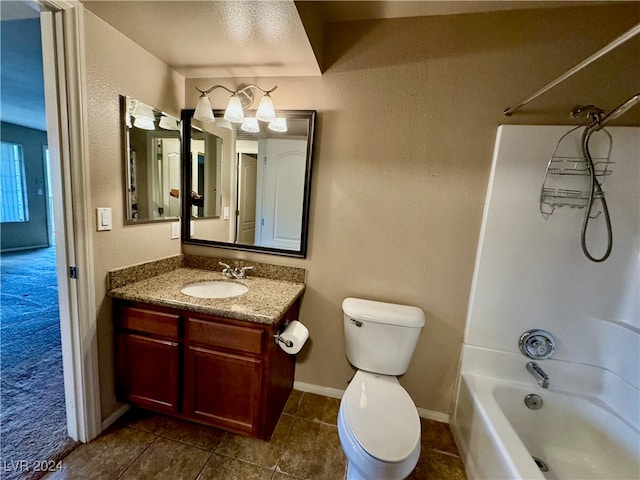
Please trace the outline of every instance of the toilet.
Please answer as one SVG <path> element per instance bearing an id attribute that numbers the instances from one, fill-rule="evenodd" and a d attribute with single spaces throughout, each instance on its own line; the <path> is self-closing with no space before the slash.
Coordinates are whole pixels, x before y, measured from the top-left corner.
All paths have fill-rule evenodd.
<path id="1" fill-rule="evenodd" d="M 406 372 L 425 321 L 424 312 L 416 307 L 352 298 L 347 298 L 342 303 L 346 354 L 350 363 L 358 369 L 341 399 L 338 417 L 338 433 L 343 450 L 348 460 L 347 480 L 401 480 L 407 477 L 415 467 L 419 459 L 421 440 L 421 427 L 418 412 L 410 396 L 400 384 L 396 376 Z"/>

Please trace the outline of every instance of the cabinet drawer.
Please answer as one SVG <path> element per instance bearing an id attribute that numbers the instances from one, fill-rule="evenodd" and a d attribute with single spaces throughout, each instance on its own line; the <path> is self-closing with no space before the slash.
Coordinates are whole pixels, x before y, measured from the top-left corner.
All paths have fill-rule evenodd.
<path id="1" fill-rule="evenodd" d="M 209 346 L 226 348 L 251 353 L 258 354 L 262 354 L 262 347 L 264 331 L 260 329 L 225 324 L 191 318 L 188 318 L 186 325 L 186 337 L 188 342 L 204 344 Z"/>
<path id="2" fill-rule="evenodd" d="M 176 339 L 178 338 L 178 329 L 179 317 L 178 315 L 131 307 L 123 307 L 120 311 L 118 326 L 124 329 L 140 332 L 158 335 L 165 337 Z"/>

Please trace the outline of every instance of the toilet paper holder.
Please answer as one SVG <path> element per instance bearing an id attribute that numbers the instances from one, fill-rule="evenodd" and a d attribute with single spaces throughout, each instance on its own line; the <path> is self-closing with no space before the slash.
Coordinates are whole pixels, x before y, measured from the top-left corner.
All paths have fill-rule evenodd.
<path id="1" fill-rule="evenodd" d="M 291 320 L 277 330 L 275 334 L 273 335 L 275 344 L 286 353 L 292 355 L 299 353 L 309 337 L 309 332 L 306 326 L 297 320 Z"/>
<path id="2" fill-rule="evenodd" d="M 278 334 L 274 334 L 274 340 L 276 344 L 279 342 L 283 343 L 285 346 L 290 348 L 293 347 L 293 343 L 291 340 L 287 340 L 283 339 L 280 335 L 280 333 L 276 333 Z"/>

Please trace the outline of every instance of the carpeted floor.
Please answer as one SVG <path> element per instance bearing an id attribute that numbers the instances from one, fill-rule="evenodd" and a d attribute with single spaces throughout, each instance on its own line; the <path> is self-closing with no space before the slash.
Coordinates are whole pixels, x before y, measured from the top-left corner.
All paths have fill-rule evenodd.
<path id="1" fill-rule="evenodd" d="M 77 444 L 67 436 L 62 365 L 55 255 L 55 247 L 2 254 L 0 260 L 1 273 L 0 300 L 0 465 L 2 479 L 32 479 L 41 477 L 41 473 L 32 470 L 38 462 L 60 458 Z"/>

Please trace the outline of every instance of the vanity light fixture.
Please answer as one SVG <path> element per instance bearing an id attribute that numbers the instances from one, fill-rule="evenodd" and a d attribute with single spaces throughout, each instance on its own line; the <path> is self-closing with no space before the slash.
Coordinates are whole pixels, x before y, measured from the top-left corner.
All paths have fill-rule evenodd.
<path id="1" fill-rule="evenodd" d="M 272 122 L 276 119 L 274 106 L 270 93 L 276 90 L 278 86 L 275 86 L 269 90 L 265 90 L 253 84 L 249 84 L 241 89 L 234 91 L 222 85 L 215 85 L 208 89 L 203 91 L 195 87 L 197 91 L 201 94 L 197 103 L 193 118 L 203 122 L 215 122 L 215 118 L 213 114 L 211 103 L 207 95 L 217 88 L 222 88 L 231 94 L 224 115 L 224 119 L 230 122 L 235 123 L 245 124 L 244 109 L 249 107 L 253 103 L 254 97 L 251 89 L 257 89 L 264 93 L 256 113 L 255 119 L 266 122 Z"/>

